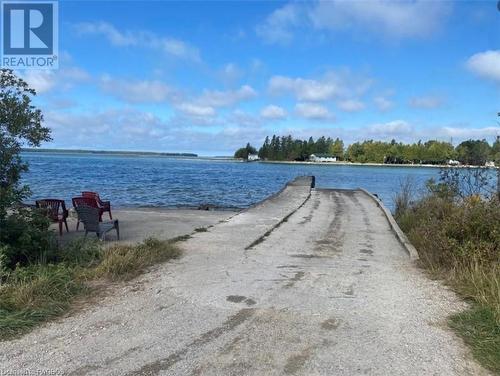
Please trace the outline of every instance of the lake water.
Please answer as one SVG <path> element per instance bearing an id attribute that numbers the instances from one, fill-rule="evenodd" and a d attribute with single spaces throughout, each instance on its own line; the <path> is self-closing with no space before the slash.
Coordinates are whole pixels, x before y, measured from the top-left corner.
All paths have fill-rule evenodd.
<path id="1" fill-rule="evenodd" d="M 427 179 L 438 176 L 439 169 L 420 167 L 395 167 L 328 165 L 276 164 L 255 162 L 247 163 L 228 160 L 193 159 L 181 159 L 164 157 L 93 154 L 81 154 L 38 152 L 34 153 L 26 152 L 21 156 L 30 164 L 30 171 L 23 176 L 23 182 L 29 184 L 32 191 L 32 196 L 29 201 L 41 198 L 63 198 L 71 207 L 71 197 L 78 196 L 82 190 L 98 191 L 103 198 L 111 200 L 113 207 L 196 207 L 201 204 L 210 204 L 222 207 L 245 208 L 280 190 L 284 184 L 297 176 L 306 175 L 316 175 L 316 186 L 326 188 L 364 188 L 380 197 L 389 208 L 393 209 L 393 197 L 398 192 L 401 181 L 410 175 L 418 188 L 422 188 Z"/>

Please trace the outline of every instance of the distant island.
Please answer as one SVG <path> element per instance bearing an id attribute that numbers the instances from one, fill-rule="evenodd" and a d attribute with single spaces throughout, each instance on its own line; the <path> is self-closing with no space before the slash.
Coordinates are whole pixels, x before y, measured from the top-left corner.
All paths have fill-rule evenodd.
<path id="1" fill-rule="evenodd" d="M 160 152 L 136 151 L 120 151 L 98 150 L 92 150 L 70 149 L 65 149 L 31 148 L 23 148 L 22 151 L 25 152 L 39 152 L 62 153 L 94 154 L 124 155 L 149 156 L 183 157 L 197 158 L 199 156 L 194 153 L 182 153 Z"/>
<path id="2" fill-rule="evenodd" d="M 353 143 L 346 147 L 341 139 L 321 136 L 316 141 L 311 137 L 307 140 L 294 139 L 291 135 L 285 136 L 274 136 L 266 137 L 264 143 L 258 150 L 248 143 L 234 153 L 234 157 L 250 161 L 257 159 L 276 162 L 339 162 L 350 163 L 426 165 L 449 165 L 482 166 L 493 167 L 500 162 L 500 141 L 499 137 L 491 146 L 486 140 L 465 140 L 455 147 L 449 142 L 431 140 L 423 142 L 409 143 L 397 142 L 394 138 L 391 142 L 371 140 Z"/>

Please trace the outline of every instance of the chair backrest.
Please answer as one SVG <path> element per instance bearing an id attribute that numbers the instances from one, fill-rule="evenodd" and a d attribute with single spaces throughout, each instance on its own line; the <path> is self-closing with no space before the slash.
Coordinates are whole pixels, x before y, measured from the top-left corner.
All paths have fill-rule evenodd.
<path id="1" fill-rule="evenodd" d="M 98 208 L 100 208 L 96 199 L 92 197 L 73 197 L 72 200 L 73 206 L 75 209 L 79 207 L 84 206 Z"/>
<path id="2" fill-rule="evenodd" d="M 86 191 L 82 191 L 82 197 L 89 197 L 94 198 L 101 206 L 102 204 L 102 202 L 98 193 L 96 192 Z"/>
<path id="3" fill-rule="evenodd" d="M 93 207 L 89 206 L 76 206 L 75 209 L 78 215 L 79 220 L 83 222 L 86 231 L 94 232 L 98 232 L 99 228 L 99 216 L 100 212 L 98 208 Z"/>
<path id="4" fill-rule="evenodd" d="M 58 220 L 60 208 L 62 209 L 63 213 L 66 211 L 64 200 L 54 199 L 45 199 L 41 200 L 37 200 L 36 203 L 36 207 L 42 209 L 46 210 L 47 216 L 52 219 L 54 220 Z"/>

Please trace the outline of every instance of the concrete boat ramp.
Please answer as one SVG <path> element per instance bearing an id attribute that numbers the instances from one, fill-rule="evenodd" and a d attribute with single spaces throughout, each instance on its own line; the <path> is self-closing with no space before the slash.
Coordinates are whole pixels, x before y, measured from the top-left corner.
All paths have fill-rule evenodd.
<path id="1" fill-rule="evenodd" d="M 300 178 L 288 185 L 277 195 L 210 228 L 205 232 L 198 232 L 181 244 L 185 254 L 180 260 L 156 267 L 140 278 L 124 286 L 117 287 L 102 301 L 65 318 L 49 324 L 15 341 L 0 343 L 0 371 L 55 370 L 59 374 L 90 375 L 477 375 L 488 374 L 476 364 L 463 344 L 446 326 L 447 316 L 464 308 L 464 304 L 439 282 L 430 280 L 417 268 L 375 200 L 363 191 L 311 189 L 311 178 Z"/>

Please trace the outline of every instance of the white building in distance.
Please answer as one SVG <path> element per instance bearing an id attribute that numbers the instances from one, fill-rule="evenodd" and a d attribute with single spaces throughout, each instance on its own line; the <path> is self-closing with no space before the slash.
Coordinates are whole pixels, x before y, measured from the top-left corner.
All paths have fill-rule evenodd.
<path id="1" fill-rule="evenodd" d="M 248 161 L 255 161 L 259 160 L 259 158 L 258 154 L 248 154 Z"/>
<path id="2" fill-rule="evenodd" d="M 337 161 L 337 157 L 329 154 L 312 154 L 309 156 L 309 160 L 313 162 L 335 162 Z"/>

